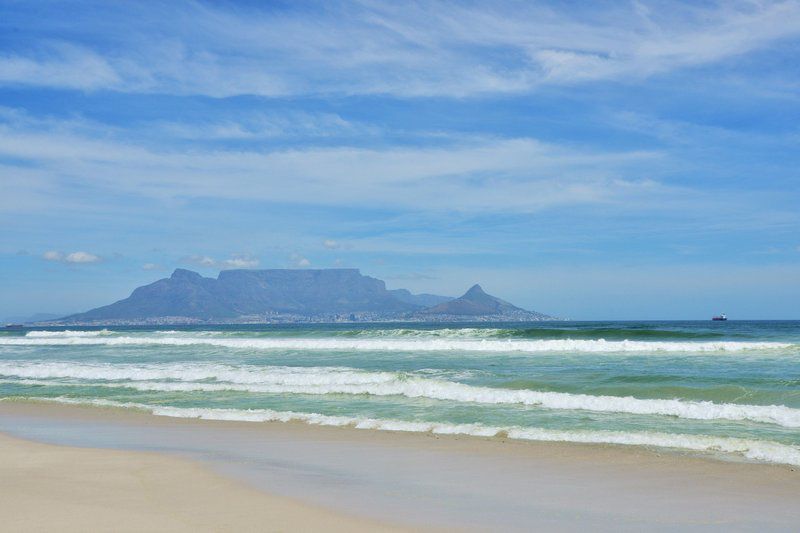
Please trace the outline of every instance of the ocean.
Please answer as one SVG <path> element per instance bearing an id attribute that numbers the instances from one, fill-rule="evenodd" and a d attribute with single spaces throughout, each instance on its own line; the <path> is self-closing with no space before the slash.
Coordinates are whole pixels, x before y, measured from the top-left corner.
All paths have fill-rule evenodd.
<path id="1" fill-rule="evenodd" d="M 672 452 L 709 455 L 723 459 L 800 465 L 800 321 L 645 322 L 549 322 L 518 324 L 421 324 L 245 325 L 170 327 L 55 328 L 0 332 L 0 401 L 45 401 L 138 409 L 162 416 L 262 422 L 288 421 L 369 429 L 503 437 L 508 439 L 643 446 Z"/>

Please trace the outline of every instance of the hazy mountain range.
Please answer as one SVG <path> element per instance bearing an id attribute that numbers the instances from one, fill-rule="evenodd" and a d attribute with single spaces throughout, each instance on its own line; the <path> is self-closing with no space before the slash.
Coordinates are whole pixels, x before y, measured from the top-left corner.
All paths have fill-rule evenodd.
<path id="1" fill-rule="evenodd" d="M 502 320 L 524 321 L 553 319 L 543 314 L 524 310 L 484 292 L 479 285 L 475 285 L 459 298 L 429 294 L 414 294 L 405 289 L 388 290 L 382 280 L 362 275 L 358 269 L 317 269 L 224 270 L 215 278 L 207 278 L 190 270 L 176 269 L 171 276 L 135 289 L 129 297 L 111 304 L 60 319 L 64 324 L 222 322 L 361 321 L 408 320 L 435 321 Z"/>

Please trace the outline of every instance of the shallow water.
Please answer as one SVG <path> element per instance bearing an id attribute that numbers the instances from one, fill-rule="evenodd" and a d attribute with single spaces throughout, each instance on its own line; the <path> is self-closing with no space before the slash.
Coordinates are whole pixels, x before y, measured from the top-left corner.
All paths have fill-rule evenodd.
<path id="1" fill-rule="evenodd" d="M 800 465 L 800 322 L 551 322 L 532 324 L 470 324 L 461 326 L 422 324 L 247 326 L 140 328 L 69 328 L 0 333 L 0 397 L 127 406 L 169 416 L 261 421 L 297 420 L 312 424 L 350 425 L 358 428 L 506 436 L 513 439 L 625 444 L 681 449 L 751 460 Z"/>

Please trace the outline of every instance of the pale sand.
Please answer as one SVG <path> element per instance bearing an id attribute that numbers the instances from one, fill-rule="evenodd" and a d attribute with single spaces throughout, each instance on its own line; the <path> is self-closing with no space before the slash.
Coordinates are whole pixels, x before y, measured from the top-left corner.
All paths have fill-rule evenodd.
<path id="1" fill-rule="evenodd" d="M 0 528 L 4 531 L 262 531 L 385 531 L 397 530 L 378 523 L 347 516 L 255 490 L 211 472 L 194 462 L 160 454 L 80 448 L 43 444 L 0 435 Z"/>
<path id="2" fill-rule="evenodd" d="M 25 514 L 37 521 L 52 520 L 41 512 L 52 505 L 59 515 L 76 519 L 74 529 L 102 530 L 109 524 L 137 524 L 131 529 L 152 529 L 161 520 L 162 529 L 196 529 L 197 524 L 216 525 L 217 530 L 246 529 L 248 523 L 261 530 L 273 524 L 289 530 L 376 529 L 377 524 L 400 524 L 410 527 L 498 530 L 687 531 L 796 531 L 800 522 L 800 471 L 788 466 L 735 462 L 628 447 L 510 441 L 499 439 L 319 427 L 296 423 L 253 423 L 175 419 L 116 409 L 0 401 L 0 431 L 45 442 L 105 448 L 164 451 L 168 454 L 74 449 L 27 444 L 13 453 L 31 454 L 20 471 L 3 448 L 0 452 L 0 518 L 10 511 L 17 521 Z M 174 458 L 174 454 L 195 459 L 221 473 L 247 483 L 264 495 L 205 471 L 196 463 Z M 53 474 L 38 453 L 47 448 L 52 455 Z M 346 516 L 364 517 L 375 522 L 359 522 Z M 48 522 L 60 530 L 68 522 Z M 155 513 L 142 519 L 145 508 Z M 109 479 L 106 471 L 120 471 Z"/>

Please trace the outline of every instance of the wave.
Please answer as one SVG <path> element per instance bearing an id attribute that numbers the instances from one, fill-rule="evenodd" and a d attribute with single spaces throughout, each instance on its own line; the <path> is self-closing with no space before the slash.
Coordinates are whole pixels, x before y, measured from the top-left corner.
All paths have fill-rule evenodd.
<path id="1" fill-rule="evenodd" d="M 572 329 L 544 328 L 512 329 L 499 331 L 494 335 L 500 337 L 531 338 L 536 339 L 601 339 L 624 340 L 671 339 L 683 339 L 687 340 L 698 339 L 717 339 L 735 335 L 709 331 L 682 331 L 659 329 L 647 329 L 631 327 L 623 328 L 590 328 Z"/>
<path id="2" fill-rule="evenodd" d="M 585 430 L 557 430 L 533 427 L 512 426 L 508 427 L 486 426 L 478 424 L 453 424 L 449 423 L 335 416 L 313 413 L 259 409 L 188 408 L 117 402 L 106 400 L 78 400 L 70 398 L 54 398 L 43 401 L 71 404 L 103 406 L 141 410 L 159 416 L 211 420 L 257 422 L 300 422 L 313 425 L 348 427 L 359 429 L 489 437 L 502 437 L 517 440 L 639 446 L 733 455 L 754 461 L 800 466 L 800 448 L 776 442 L 737 438 L 655 432 L 632 432 Z"/>
<path id="3" fill-rule="evenodd" d="M 668 416 L 686 419 L 744 421 L 771 424 L 789 428 L 800 428 L 800 410 L 782 405 L 754 405 L 668 399 L 643 399 L 627 396 L 592 395 L 530 390 L 516 390 L 477 386 L 456 382 L 420 377 L 412 373 L 360 371 L 341 367 L 267 367 L 208 364 L 186 364 L 158 365 L 62 363 L 58 362 L 40 363 L 8 361 L 0 363 L 0 376 L 28 379 L 69 379 L 92 380 L 92 386 L 123 387 L 146 391 L 234 391 L 277 394 L 327 395 L 332 394 L 391 396 L 494 405 L 513 404 L 556 410 L 573 410 L 603 413 Z M 64 385 L 56 381 L 50 385 Z"/>
<path id="4" fill-rule="evenodd" d="M 335 332 L 334 336 L 351 337 L 440 338 L 510 338 L 556 340 L 561 339 L 651 340 L 660 339 L 682 339 L 686 340 L 703 339 L 721 339 L 727 336 L 740 336 L 710 331 L 683 331 L 663 329 L 628 327 L 568 328 L 540 328 L 455 328 L 421 329 L 408 328 L 351 330 Z"/>
<path id="5" fill-rule="evenodd" d="M 41 331 L 30 331 L 26 333 L 25 338 L 43 338 L 47 339 L 52 338 L 87 338 L 107 336 L 115 334 L 116 333 L 107 329 L 101 330 L 93 330 L 89 331 L 77 330 L 71 330 L 49 331 L 45 330 Z"/>
<path id="6" fill-rule="evenodd" d="M 579 352 L 602 353 L 625 352 L 649 353 L 658 352 L 734 352 L 796 348 L 795 344 L 775 342 L 718 341 L 714 342 L 673 342 L 641 341 L 571 340 L 463 339 L 380 339 L 312 338 L 238 338 L 134 336 L 80 335 L 79 336 L 15 337 L 0 338 L 0 345 L 15 346 L 104 345 L 108 346 L 133 345 L 185 346 L 202 345 L 238 349 L 279 350 L 375 351 L 430 352 L 453 351 L 482 352 L 525 352 L 530 353 L 553 352 Z"/>

